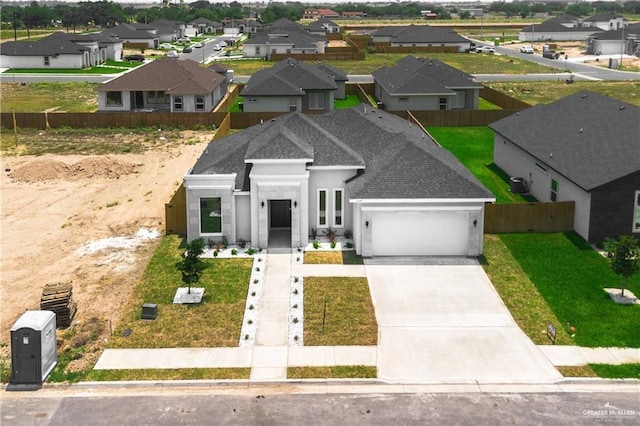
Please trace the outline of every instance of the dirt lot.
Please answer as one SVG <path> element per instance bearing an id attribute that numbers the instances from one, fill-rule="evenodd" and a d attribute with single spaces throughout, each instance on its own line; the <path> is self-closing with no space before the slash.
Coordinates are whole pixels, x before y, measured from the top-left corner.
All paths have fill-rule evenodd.
<path id="1" fill-rule="evenodd" d="M 143 153 L 110 155 L 83 155 L 3 156 L 1 186 L 2 203 L 1 222 L 1 260 L 0 359 L 10 359 L 10 327 L 26 309 L 38 309 L 43 287 L 48 283 L 73 282 L 73 297 L 78 306 L 72 327 L 90 327 L 92 336 L 89 354 L 82 363 L 86 365 L 96 359 L 109 329 L 109 321 L 116 323 L 125 303 L 164 231 L 164 207 L 180 184 L 185 171 L 191 167 L 213 135 L 212 131 L 192 132 L 174 132 L 170 138 L 154 136 L 162 142 L 152 144 L 153 148 Z M 95 136 L 99 143 L 100 137 L 114 140 L 112 136 Z"/>

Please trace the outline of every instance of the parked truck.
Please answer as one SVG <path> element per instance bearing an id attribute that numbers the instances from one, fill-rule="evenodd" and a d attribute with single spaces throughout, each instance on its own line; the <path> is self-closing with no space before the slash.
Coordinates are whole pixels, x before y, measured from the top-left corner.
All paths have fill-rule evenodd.
<path id="1" fill-rule="evenodd" d="M 560 57 L 560 53 L 559 53 L 552 49 L 552 46 L 546 44 L 544 45 L 543 46 L 543 51 L 542 56 L 545 58 L 553 59 L 557 59 Z"/>

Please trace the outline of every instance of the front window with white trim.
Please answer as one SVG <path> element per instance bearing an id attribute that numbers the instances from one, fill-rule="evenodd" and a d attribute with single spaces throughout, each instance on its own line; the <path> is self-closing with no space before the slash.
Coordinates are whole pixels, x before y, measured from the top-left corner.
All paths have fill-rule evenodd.
<path id="1" fill-rule="evenodd" d="M 343 189 L 334 189 L 333 192 L 334 212 L 333 225 L 336 227 L 343 227 L 344 225 L 343 219 L 344 203 L 344 199 L 343 195 L 344 193 Z"/>
<path id="2" fill-rule="evenodd" d="M 635 233 L 640 233 L 640 190 L 635 191 L 634 206 L 634 221 L 632 231 Z"/>
<path id="3" fill-rule="evenodd" d="M 318 227 L 327 227 L 327 189 L 319 189 L 318 192 Z"/>
<path id="4" fill-rule="evenodd" d="M 222 234 L 222 221 L 221 198 L 217 197 L 215 198 L 200 198 L 200 230 L 201 234 Z"/>

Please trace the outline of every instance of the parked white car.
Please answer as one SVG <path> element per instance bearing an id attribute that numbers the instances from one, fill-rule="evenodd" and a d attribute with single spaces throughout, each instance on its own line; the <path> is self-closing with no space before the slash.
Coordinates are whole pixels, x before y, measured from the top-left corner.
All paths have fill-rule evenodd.
<path id="1" fill-rule="evenodd" d="M 477 47 L 475 51 L 478 53 L 486 53 L 493 54 L 495 53 L 495 49 L 493 47 L 489 46 L 479 46 L 481 47 Z"/>
<path id="2" fill-rule="evenodd" d="M 192 46 L 192 47 L 197 48 L 202 48 L 203 46 L 203 44 L 199 42 L 195 43 Z"/>
<path id="3" fill-rule="evenodd" d="M 184 43 L 190 43 L 191 39 L 189 37 L 185 36 L 180 38 L 179 37 L 178 41 Z"/>
<path id="4" fill-rule="evenodd" d="M 168 51 L 166 56 L 172 58 L 177 58 L 179 57 L 179 53 L 175 50 Z"/>
<path id="5" fill-rule="evenodd" d="M 533 54 L 534 53 L 534 49 L 530 46 L 524 45 L 526 46 L 521 46 L 519 50 L 520 50 L 521 53 L 529 54 Z"/>
<path id="6" fill-rule="evenodd" d="M 222 50 L 222 48 L 220 44 L 215 44 L 213 48 L 215 50 L 213 51 L 218 51 Z"/>

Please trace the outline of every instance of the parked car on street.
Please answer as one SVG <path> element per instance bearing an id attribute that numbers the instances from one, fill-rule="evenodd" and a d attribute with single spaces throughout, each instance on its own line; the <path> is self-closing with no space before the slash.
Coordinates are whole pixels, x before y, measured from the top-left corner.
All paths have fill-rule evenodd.
<path id="1" fill-rule="evenodd" d="M 191 42 L 190 38 L 185 36 L 186 37 L 181 37 L 177 40 L 180 42 L 185 43 L 189 43 Z"/>
<path id="2" fill-rule="evenodd" d="M 145 60 L 145 56 L 142 54 L 132 54 L 124 56 L 124 58 L 126 61 L 130 61 L 135 62 L 133 61 L 144 62 Z"/>
<path id="3" fill-rule="evenodd" d="M 479 46 L 481 47 L 477 47 L 475 51 L 478 53 L 486 53 L 493 54 L 495 53 L 495 49 L 493 47 L 489 46 Z"/>
<path id="4" fill-rule="evenodd" d="M 559 53 L 553 50 L 545 50 L 542 55 L 544 58 L 553 59 L 558 59 L 560 55 Z"/>
<path id="5" fill-rule="evenodd" d="M 199 42 L 195 43 L 192 46 L 192 47 L 197 48 L 202 48 L 203 46 L 203 44 Z"/>
<path id="6" fill-rule="evenodd" d="M 173 58 L 177 58 L 179 57 L 179 53 L 175 50 L 172 50 L 167 53 L 167 57 Z"/>
<path id="7" fill-rule="evenodd" d="M 526 46 L 521 46 L 519 50 L 520 50 L 521 53 L 529 54 L 533 54 L 534 52 L 534 50 L 532 46 L 530 46 L 524 45 Z"/>
<path id="8" fill-rule="evenodd" d="M 213 51 L 218 51 L 222 50 L 222 48 L 220 44 L 215 44 L 213 48 L 215 50 Z"/>
<path id="9" fill-rule="evenodd" d="M 184 47 L 182 51 L 184 53 L 191 53 L 193 49 L 189 46 L 185 47 Z"/>

